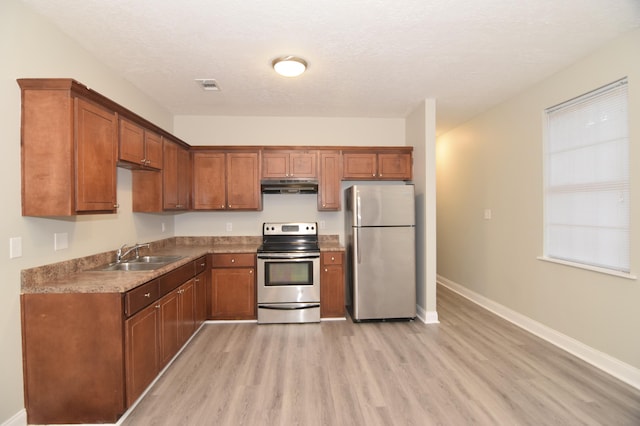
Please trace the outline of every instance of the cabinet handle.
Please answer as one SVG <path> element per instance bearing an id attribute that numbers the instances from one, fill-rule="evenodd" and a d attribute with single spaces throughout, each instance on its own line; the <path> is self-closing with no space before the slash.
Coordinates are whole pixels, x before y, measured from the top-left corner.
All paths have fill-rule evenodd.
<path id="1" fill-rule="evenodd" d="M 143 158 L 143 159 L 139 161 L 144 165 L 148 164 L 147 163 L 147 160 Z"/>
<path id="2" fill-rule="evenodd" d="M 253 269 L 249 270 L 249 274 L 253 274 L 253 270 L 251 270 Z"/>
<path id="3" fill-rule="evenodd" d="M 333 255 L 331 258 L 331 261 L 335 261 L 335 257 Z"/>
<path id="4" fill-rule="evenodd" d="M 160 307 L 160 304 L 156 304 L 155 307 L 157 309 L 161 308 Z"/>
<path id="5" fill-rule="evenodd" d="M 235 263 L 235 259 L 231 259 L 231 263 Z"/>
<path id="6" fill-rule="evenodd" d="M 223 208 L 224 210 L 225 206 L 224 204 L 220 206 L 222 207 L 220 208 Z"/>
<path id="7" fill-rule="evenodd" d="M 327 272 L 328 272 L 328 268 L 325 268 L 324 271 Z"/>
<path id="8" fill-rule="evenodd" d="M 151 293 L 146 293 L 145 292 L 144 297 L 149 298 L 151 297 Z"/>
<path id="9" fill-rule="evenodd" d="M 118 209 L 119 208 L 119 204 L 115 203 L 113 206 L 113 208 Z"/>
<path id="10" fill-rule="evenodd" d="M 203 267 L 205 266 L 205 263 L 201 263 L 200 266 Z"/>

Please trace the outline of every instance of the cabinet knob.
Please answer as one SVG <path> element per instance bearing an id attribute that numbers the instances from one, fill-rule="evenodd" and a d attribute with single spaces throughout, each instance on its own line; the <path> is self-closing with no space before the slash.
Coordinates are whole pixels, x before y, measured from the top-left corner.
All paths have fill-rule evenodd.
<path id="1" fill-rule="evenodd" d="M 115 203 L 113 206 L 114 209 L 118 209 L 119 208 L 119 204 Z"/>
<path id="2" fill-rule="evenodd" d="M 151 297 L 151 293 L 146 293 L 145 292 L 144 297 L 149 298 Z"/>
<path id="3" fill-rule="evenodd" d="M 220 206 L 222 207 L 220 208 L 223 208 L 224 210 L 225 206 L 224 204 Z"/>
<path id="4" fill-rule="evenodd" d="M 334 261 L 335 259 L 335 258 L 333 255 L 331 258 L 331 261 Z"/>
<path id="5" fill-rule="evenodd" d="M 328 272 L 328 268 L 325 268 L 324 271 L 327 272 Z"/>
<path id="6" fill-rule="evenodd" d="M 232 258 L 231 261 L 231 263 L 235 263 L 235 259 Z"/>
<path id="7" fill-rule="evenodd" d="M 249 272 L 249 274 L 253 274 L 253 269 L 250 269 Z"/>
<path id="8" fill-rule="evenodd" d="M 160 304 L 156 304 L 154 307 L 157 309 L 161 308 L 160 307 Z"/>

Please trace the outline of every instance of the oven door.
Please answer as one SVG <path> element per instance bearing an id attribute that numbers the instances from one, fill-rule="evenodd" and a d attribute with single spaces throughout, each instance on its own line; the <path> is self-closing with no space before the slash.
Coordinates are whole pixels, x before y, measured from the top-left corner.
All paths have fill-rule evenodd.
<path id="1" fill-rule="evenodd" d="M 258 253 L 257 260 L 258 304 L 271 303 L 307 303 L 311 302 L 320 303 L 320 287 L 319 283 L 320 265 L 320 255 L 318 251 L 309 253 Z"/>

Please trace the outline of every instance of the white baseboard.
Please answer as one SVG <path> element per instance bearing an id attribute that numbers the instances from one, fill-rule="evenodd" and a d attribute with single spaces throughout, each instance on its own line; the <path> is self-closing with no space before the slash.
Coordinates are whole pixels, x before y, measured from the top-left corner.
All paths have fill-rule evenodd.
<path id="1" fill-rule="evenodd" d="M 17 413 L 13 416 L 4 422 L 3 421 L 2 426 L 26 426 L 27 424 L 27 420 L 26 411 L 27 410 L 23 409 Z"/>
<path id="2" fill-rule="evenodd" d="M 428 311 L 424 310 L 421 306 L 418 305 L 416 306 L 417 316 L 423 323 L 428 324 L 435 324 L 439 323 L 438 319 L 438 315 L 437 311 Z"/>
<path id="3" fill-rule="evenodd" d="M 640 369 L 625 363 L 605 353 L 591 347 L 504 306 L 444 277 L 437 275 L 437 282 L 491 312 L 527 331 L 549 342 L 635 388 L 640 390 Z"/>

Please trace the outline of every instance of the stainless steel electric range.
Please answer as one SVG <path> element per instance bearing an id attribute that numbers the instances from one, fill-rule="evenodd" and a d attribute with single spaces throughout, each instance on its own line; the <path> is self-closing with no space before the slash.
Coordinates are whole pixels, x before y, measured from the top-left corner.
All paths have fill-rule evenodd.
<path id="1" fill-rule="evenodd" d="M 263 223 L 263 243 L 257 251 L 257 315 L 258 323 L 303 323 L 320 321 L 320 252 L 318 241 L 317 224 L 313 222 L 297 222 L 293 223 Z"/>

